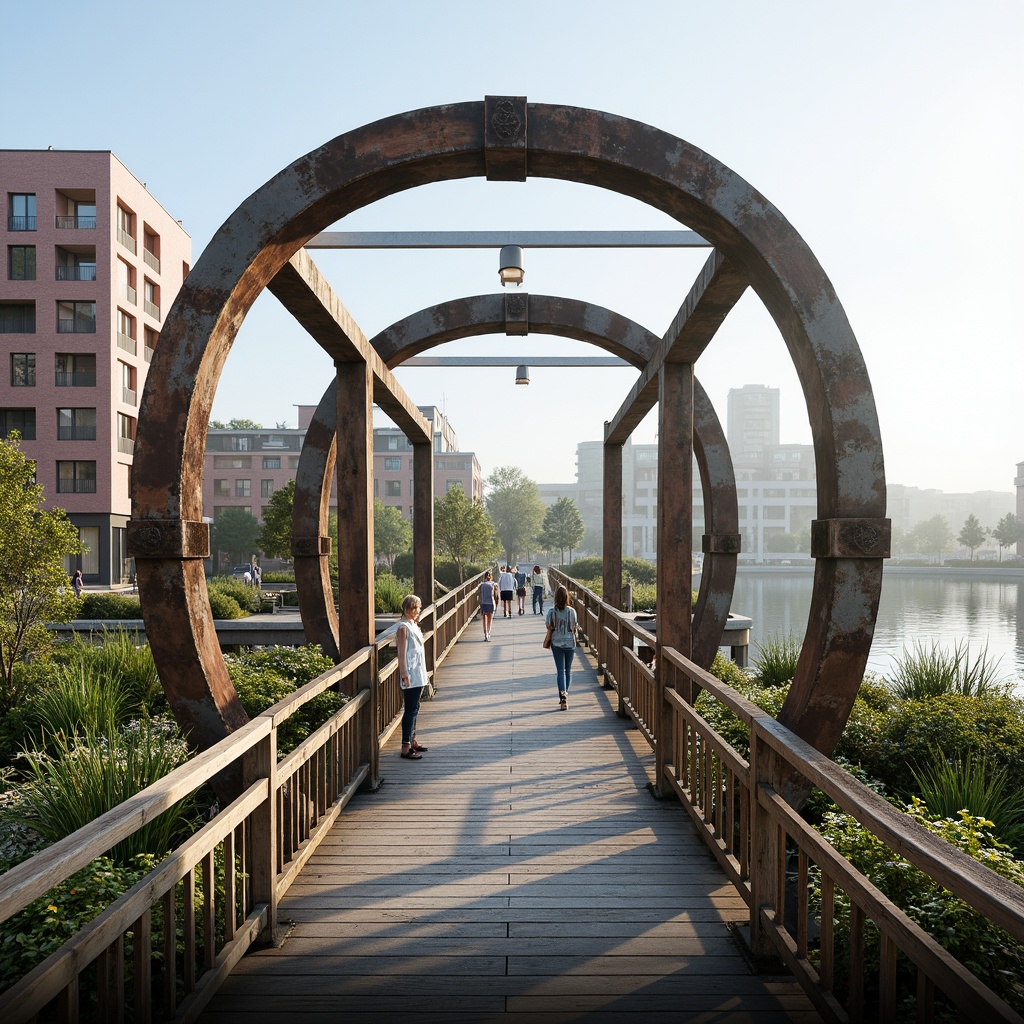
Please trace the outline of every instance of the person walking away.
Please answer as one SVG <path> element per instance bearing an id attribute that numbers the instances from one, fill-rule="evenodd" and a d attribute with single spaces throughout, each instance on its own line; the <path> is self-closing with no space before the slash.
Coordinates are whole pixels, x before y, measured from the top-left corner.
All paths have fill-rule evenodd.
<path id="1" fill-rule="evenodd" d="M 535 565 L 531 574 L 532 596 L 532 608 L 534 614 L 543 614 L 544 590 L 544 578 L 539 565 Z"/>
<path id="2" fill-rule="evenodd" d="M 502 570 L 499 576 L 498 585 L 502 605 L 503 617 L 512 617 L 512 601 L 515 594 L 516 583 L 515 578 L 509 570 L 508 566 L 502 566 Z"/>
<path id="3" fill-rule="evenodd" d="M 72 578 L 72 585 L 75 597 L 80 598 L 84 588 L 84 582 L 82 572 L 79 568 L 74 574 Z"/>
<path id="4" fill-rule="evenodd" d="M 252 566 L 252 577 L 253 583 L 258 592 L 261 591 L 262 571 L 260 565 L 254 562 Z"/>
<path id="5" fill-rule="evenodd" d="M 497 593 L 497 585 L 493 582 L 491 571 L 486 571 L 484 579 L 480 586 L 480 607 L 483 631 L 485 641 L 489 641 Z"/>
<path id="6" fill-rule="evenodd" d="M 546 624 L 550 638 L 550 647 L 555 664 L 560 706 L 560 710 L 567 711 L 567 699 L 571 681 L 571 669 L 576 642 L 576 632 L 578 621 L 575 609 L 568 605 L 568 592 L 564 586 L 558 586 L 554 598 L 554 607 L 547 613 Z"/>
<path id="7" fill-rule="evenodd" d="M 401 757 L 405 759 L 420 759 L 427 748 L 416 741 L 416 723 L 422 695 L 428 684 L 424 639 L 418 624 L 422 603 L 418 595 L 410 594 L 403 599 L 402 616 L 397 625 L 396 638 L 400 678 L 399 683 L 404 698 L 404 708 L 402 720 L 402 740 Z"/>
<path id="8" fill-rule="evenodd" d="M 518 615 L 525 615 L 525 602 L 527 578 L 527 574 L 521 570 L 517 564 L 514 575 L 516 580 L 516 592 L 518 608 Z"/>

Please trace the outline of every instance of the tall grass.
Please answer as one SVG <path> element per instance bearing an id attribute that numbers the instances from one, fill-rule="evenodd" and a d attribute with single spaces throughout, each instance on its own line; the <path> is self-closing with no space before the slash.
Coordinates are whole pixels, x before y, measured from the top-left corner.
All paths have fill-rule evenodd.
<path id="1" fill-rule="evenodd" d="M 972 660 L 969 641 L 958 641 L 952 651 L 941 647 L 933 640 L 929 648 L 917 641 L 911 651 L 905 649 L 895 663 L 889 682 L 896 696 L 902 700 L 916 700 L 951 693 L 967 696 L 980 696 L 1005 693 L 1009 685 L 1006 679 L 998 674 L 999 660 L 989 659 L 987 644 Z"/>
<path id="2" fill-rule="evenodd" d="M 795 674 L 800 654 L 800 646 L 792 635 L 773 634 L 756 645 L 756 653 L 754 659 L 754 674 L 759 683 L 765 687 L 779 686 L 792 680 Z"/>
<path id="3" fill-rule="evenodd" d="M 97 665 L 80 663 L 56 668 L 51 685 L 36 692 L 30 700 L 27 708 L 29 719 L 37 733 L 41 733 L 41 749 L 48 749 L 55 736 L 75 737 L 106 734 L 120 725 L 130 713 L 130 702 L 126 693 L 117 682 L 111 682 Z"/>
<path id="4" fill-rule="evenodd" d="M 402 603 L 405 596 L 413 591 L 413 585 L 410 580 L 399 578 L 387 573 L 380 573 L 375 580 L 375 611 L 383 613 L 400 613 L 402 609 Z M 428 603 L 425 598 L 423 603 Z"/>
<path id="5" fill-rule="evenodd" d="M 1008 785 L 1006 769 L 995 769 L 984 756 L 968 753 L 962 757 L 947 758 L 941 748 L 936 748 L 927 763 L 910 768 L 920 796 L 931 813 L 957 821 L 963 811 L 974 817 L 986 819 L 993 823 L 995 836 L 1002 842 L 1016 850 L 1024 839 L 1024 799 Z"/>

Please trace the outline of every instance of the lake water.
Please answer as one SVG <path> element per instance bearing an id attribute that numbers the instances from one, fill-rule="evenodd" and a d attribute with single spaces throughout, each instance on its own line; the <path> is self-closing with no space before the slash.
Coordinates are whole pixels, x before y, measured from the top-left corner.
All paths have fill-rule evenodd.
<path id="1" fill-rule="evenodd" d="M 1024 578 L 976 578 L 972 576 L 917 574 L 904 570 L 884 573 L 879 614 L 867 668 L 884 675 L 903 651 L 920 642 L 930 648 L 933 641 L 950 650 L 959 642 L 968 641 L 972 657 L 987 644 L 990 658 L 999 659 L 999 674 L 1015 678 L 1024 690 Z M 792 634 L 799 642 L 805 632 L 813 581 L 812 572 L 782 574 L 742 570 L 737 574 L 732 611 L 753 618 L 750 655 L 752 663 L 758 641 L 770 636 Z"/>

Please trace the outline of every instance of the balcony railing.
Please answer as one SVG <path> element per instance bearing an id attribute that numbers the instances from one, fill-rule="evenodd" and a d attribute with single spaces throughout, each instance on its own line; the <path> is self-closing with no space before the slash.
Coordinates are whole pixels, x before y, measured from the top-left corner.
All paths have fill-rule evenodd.
<path id="1" fill-rule="evenodd" d="M 122 403 L 134 406 L 137 405 L 137 394 L 135 390 L 126 386 L 122 386 Z"/>
<path id="2" fill-rule="evenodd" d="M 84 265 L 78 266 L 62 265 L 58 264 L 56 267 L 56 280 L 61 281 L 95 281 L 97 278 L 97 269 L 95 265 Z"/>
<path id="3" fill-rule="evenodd" d="M 143 255 L 145 263 L 159 273 L 161 269 L 160 259 L 148 249 L 144 248 Z"/>
<path id="4" fill-rule="evenodd" d="M 134 305 L 137 305 L 137 290 L 130 286 L 126 285 L 121 288 L 122 297 L 128 302 Z"/>
<path id="5" fill-rule="evenodd" d="M 118 439 L 118 449 L 119 453 L 132 455 L 134 451 L 134 439 L 129 437 L 119 436 Z"/>
<path id="6" fill-rule="evenodd" d="M 137 344 L 136 340 L 118 331 L 117 336 L 117 346 L 133 355 L 137 355 Z"/>
<path id="7" fill-rule="evenodd" d="M 0 333 L 35 333 L 35 316 L 4 315 L 0 314 Z"/>
<path id="8" fill-rule="evenodd" d="M 36 231 L 36 216 L 14 216 L 12 215 L 8 217 L 8 230 L 13 231 Z"/>
<path id="9" fill-rule="evenodd" d="M 93 229 L 96 227 L 97 219 L 96 215 L 85 215 L 81 216 L 71 215 L 58 215 L 55 219 L 55 226 L 59 229 Z"/>
<path id="10" fill-rule="evenodd" d="M 71 333 L 96 333 L 96 320 L 83 318 L 70 318 L 68 319 L 58 319 L 57 324 L 57 332 L 62 334 Z"/>
<path id="11" fill-rule="evenodd" d="M 159 306 L 147 299 L 148 300 L 144 300 L 144 308 L 145 312 L 154 318 L 160 321 L 161 315 L 161 311 Z"/>
<path id="12" fill-rule="evenodd" d="M 119 242 L 133 254 L 137 253 L 137 243 L 135 238 L 130 235 L 123 229 L 119 227 L 117 230 L 117 237 Z"/>
<path id="13" fill-rule="evenodd" d="M 58 426 L 58 440 L 96 440 L 96 425 L 90 425 Z"/>
<path id="14" fill-rule="evenodd" d="M 96 479 L 71 479 L 58 477 L 57 484 L 57 493 L 96 493 Z"/>
<path id="15" fill-rule="evenodd" d="M 144 349 L 144 358 L 145 362 L 149 363 L 152 361 L 155 350 L 154 348 L 147 346 Z"/>
<path id="16" fill-rule="evenodd" d="M 73 372 L 55 371 L 55 387 L 94 387 L 96 384 L 96 375 L 95 371 L 75 371 Z"/>

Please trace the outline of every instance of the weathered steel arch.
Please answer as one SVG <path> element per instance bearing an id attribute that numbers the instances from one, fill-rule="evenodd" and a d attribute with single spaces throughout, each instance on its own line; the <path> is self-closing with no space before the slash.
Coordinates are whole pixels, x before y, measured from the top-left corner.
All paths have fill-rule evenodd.
<path id="1" fill-rule="evenodd" d="M 426 308 L 383 330 L 370 342 L 391 369 L 412 356 L 445 342 L 505 330 L 505 294 L 492 294 L 459 299 Z M 570 299 L 517 293 L 515 298 L 528 303 L 530 333 L 554 334 L 592 343 L 620 356 L 642 370 L 662 339 L 635 322 L 595 304 Z M 336 386 L 333 381 L 327 388 L 310 423 L 297 470 L 292 535 L 300 537 L 326 536 L 332 473 L 335 459 L 337 420 Z M 737 535 L 738 515 L 734 472 L 722 425 L 703 387 L 694 380 L 694 447 L 705 497 L 706 525 L 711 535 Z M 693 661 L 708 669 L 719 646 L 731 604 L 738 551 L 708 553 L 694 616 Z M 295 555 L 295 566 L 299 605 L 306 637 L 339 660 L 337 615 L 329 579 L 326 554 L 318 547 Z"/>
<path id="2" fill-rule="evenodd" d="M 237 331 L 253 302 L 291 256 L 315 234 L 351 211 L 415 185 L 474 176 L 521 181 L 529 175 L 593 184 L 643 201 L 702 234 L 747 277 L 778 326 L 795 364 L 809 411 L 818 470 L 818 514 L 812 553 L 817 557 L 811 613 L 798 672 L 781 719 L 822 750 L 831 750 L 845 723 L 866 665 L 888 544 L 882 447 L 868 375 L 851 328 L 830 282 L 805 243 L 777 209 L 732 170 L 685 141 L 640 122 L 584 108 L 529 103 L 520 96 L 428 108 L 396 115 L 339 136 L 285 168 L 241 204 L 214 236 L 179 293 L 164 326 L 143 397 L 135 451 L 130 536 L 148 637 L 175 715 L 197 743 L 206 747 L 246 720 L 216 643 L 203 572 L 209 532 L 201 521 L 203 453 L 216 384 Z"/>

